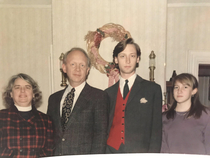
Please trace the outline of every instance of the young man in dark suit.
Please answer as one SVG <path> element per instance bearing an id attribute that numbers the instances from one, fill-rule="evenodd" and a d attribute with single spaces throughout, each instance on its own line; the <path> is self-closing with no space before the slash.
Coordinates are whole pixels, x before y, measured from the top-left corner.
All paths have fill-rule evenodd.
<path id="1" fill-rule="evenodd" d="M 139 46 L 130 38 L 125 40 L 118 43 L 115 48 L 113 52 L 113 60 L 120 73 L 120 80 L 112 86 L 105 90 L 108 93 L 110 104 L 109 125 L 108 130 L 109 134 L 108 138 L 107 143 L 106 153 L 149 153 L 160 152 L 161 145 L 162 125 L 162 94 L 160 86 L 158 84 L 143 79 L 138 75 L 136 73 L 136 68 L 139 64 L 141 52 Z"/>
<path id="2" fill-rule="evenodd" d="M 47 114 L 49 114 L 53 121 L 55 132 L 54 140 L 56 145 L 55 150 L 55 155 L 62 155 L 85 154 L 98 154 L 105 153 L 106 142 L 107 138 L 108 114 L 108 98 L 107 94 L 103 91 L 92 87 L 86 83 L 87 76 L 88 76 L 91 64 L 90 60 L 88 56 L 84 50 L 80 48 L 73 48 L 64 55 L 64 62 L 62 66 L 63 70 L 68 76 L 69 85 L 63 90 L 57 92 L 53 94 L 49 97 L 48 109 Z"/>

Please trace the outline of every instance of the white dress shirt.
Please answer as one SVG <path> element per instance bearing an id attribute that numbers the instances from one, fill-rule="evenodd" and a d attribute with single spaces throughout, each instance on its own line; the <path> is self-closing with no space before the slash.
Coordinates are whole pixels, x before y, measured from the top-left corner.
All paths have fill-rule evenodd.
<path id="1" fill-rule="evenodd" d="M 128 84 L 129 90 L 130 92 L 130 90 L 133 85 L 137 75 L 136 73 L 134 74 L 130 77 L 126 80 L 128 80 Z M 124 90 L 125 80 L 127 79 L 125 79 L 120 76 L 120 84 L 119 82 L 120 86 L 120 90 L 122 97 L 123 95 L 123 88 Z"/>
<path id="2" fill-rule="evenodd" d="M 75 86 L 74 98 L 71 112 L 72 112 L 76 102 L 78 98 L 86 83 L 86 81 L 83 82 L 83 83 L 76 87 Z M 71 90 L 73 87 L 69 84 L 64 93 L 61 100 L 60 105 L 60 115 L 62 118 L 62 109 L 64 101 L 67 95 Z"/>

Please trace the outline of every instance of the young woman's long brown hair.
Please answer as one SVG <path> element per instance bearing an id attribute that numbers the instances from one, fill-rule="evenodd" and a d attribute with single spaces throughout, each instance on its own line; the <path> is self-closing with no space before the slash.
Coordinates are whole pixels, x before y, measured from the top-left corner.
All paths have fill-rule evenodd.
<path id="1" fill-rule="evenodd" d="M 206 108 L 208 107 L 206 107 L 202 104 L 201 103 L 199 99 L 199 94 L 197 90 L 197 93 L 193 96 L 191 98 L 191 106 L 189 110 L 186 115 L 186 118 L 191 117 L 191 116 L 195 118 L 200 118 L 200 115 L 201 117 L 203 111 L 207 113 Z M 187 73 L 183 73 L 179 75 L 177 75 L 173 80 L 172 87 L 174 90 L 174 86 L 177 81 L 181 83 L 184 83 L 191 87 L 192 87 L 193 91 L 196 87 L 198 90 L 198 82 L 196 78 L 191 74 Z M 176 114 L 175 109 L 177 105 L 177 101 L 174 98 L 174 93 L 173 96 L 173 100 L 174 100 L 172 104 L 171 108 L 169 108 L 169 110 L 165 112 L 167 119 L 173 119 L 175 115 Z"/>

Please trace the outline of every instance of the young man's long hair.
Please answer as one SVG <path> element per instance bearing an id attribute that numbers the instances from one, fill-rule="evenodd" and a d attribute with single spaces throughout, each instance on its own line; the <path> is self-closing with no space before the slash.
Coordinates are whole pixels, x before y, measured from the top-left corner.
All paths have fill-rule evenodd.
<path id="1" fill-rule="evenodd" d="M 195 95 L 191 96 L 191 106 L 189 110 L 186 115 L 186 118 L 192 117 L 196 118 L 200 118 L 200 115 L 201 117 L 203 111 L 207 113 L 206 108 L 208 107 L 206 107 L 202 104 L 201 103 L 199 99 L 199 94 L 197 90 L 197 93 Z M 191 74 L 187 73 L 182 73 L 174 78 L 172 82 L 172 86 L 173 90 L 176 82 L 184 83 L 191 87 L 192 87 L 193 91 L 196 87 L 198 90 L 198 82 L 196 78 Z M 172 119 L 174 118 L 176 113 L 175 109 L 177 105 L 177 101 L 174 98 L 174 93 L 173 96 L 173 100 L 174 100 L 172 104 L 171 108 L 169 108 L 169 110 L 165 112 L 167 119 Z"/>

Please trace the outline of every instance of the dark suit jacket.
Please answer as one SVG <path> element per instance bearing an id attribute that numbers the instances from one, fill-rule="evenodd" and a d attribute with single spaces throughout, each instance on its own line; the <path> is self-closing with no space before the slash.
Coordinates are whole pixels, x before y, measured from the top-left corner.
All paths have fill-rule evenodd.
<path id="1" fill-rule="evenodd" d="M 126 105 L 125 112 L 125 152 L 129 153 L 138 152 L 136 153 L 160 152 L 161 145 L 162 121 L 162 94 L 160 86 L 158 84 L 143 79 L 137 75 L 133 85 Z M 119 80 L 118 82 L 104 91 L 108 92 L 110 103 L 109 125 L 108 132 L 112 125 L 115 109 L 117 94 L 119 86 Z"/>
<path id="2" fill-rule="evenodd" d="M 106 141 L 107 137 L 108 117 L 108 95 L 104 91 L 94 88 L 90 86 L 86 82 L 86 84 L 76 102 L 73 110 L 70 116 L 66 129 L 64 133 L 62 131 L 60 116 L 60 102 L 62 97 L 65 90 L 58 91 L 50 96 L 49 98 L 47 114 L 49 114 L 53 121 L 55 131 L 55 135 L 54 139 L 56 146 L 55 155 L 67 155 L 78 154 L 105 153 Z"/>

